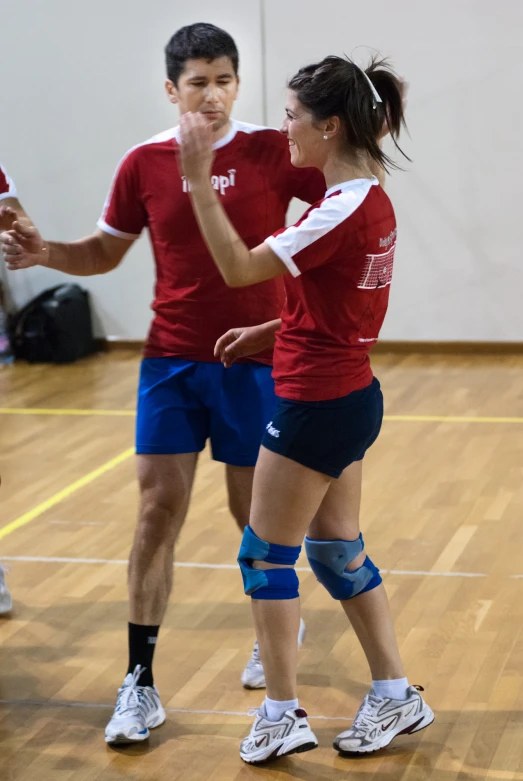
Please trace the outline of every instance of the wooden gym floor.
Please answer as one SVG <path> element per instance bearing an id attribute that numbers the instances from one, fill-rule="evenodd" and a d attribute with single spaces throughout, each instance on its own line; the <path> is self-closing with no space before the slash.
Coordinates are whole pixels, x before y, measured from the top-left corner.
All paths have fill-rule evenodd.
<path id="1" fill-rule="evenodd" d="M 240 538 L 227 511 L 222 466 L 202 456 L 189 517 L 178 548 L 174 593 L 156 654 L 155 675 L 169 719 L 143 746 L 114 750 L 105 746 L 103 735 L 126 664 L 126 564 L 135 522 L 137 495 L 132 454 L 137 352 L 108 353 L 68 367 L 17 366 L 0 369 L 0 552 L 15 602 L 14 614 L 0 621 L 0 780 L 81 781 L 128 779 L 231 781 L 238 779 L 426 781 L 523 780 L 523 357 L 376 355 L 373 365 L 385 391 L 387 417 L 381 437 L 366 459 L 363 523 L 368 550 L 384 572 L 410 682 L 423 685 L 437 718 L 433 726 L 416 736 L 399 738 L 388 750 L 362 759 L 342 759 L 330 748 L 333 737 L 348 725 L 370 682 L 363 656 L 341 612 L 307 570 L 300 572 L 303 612 L 308 632 L 299 667 L 300 696 L 321 744 L 318 750 L 257 770 L 241 763 L 237 745 L 252 723 L 246 712 L 261 703 L 262 693 L 244 691 L 238 681 L 253 644 L 249 604 L 242 592 L 235 561 Z"/>

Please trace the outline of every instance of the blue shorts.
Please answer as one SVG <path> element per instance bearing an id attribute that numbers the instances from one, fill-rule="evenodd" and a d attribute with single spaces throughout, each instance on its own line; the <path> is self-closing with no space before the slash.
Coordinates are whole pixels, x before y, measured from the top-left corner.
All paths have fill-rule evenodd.
<path id="1" fill-rule="evenodd" d="M 383 397 L 378 380 L 374 378 L 371 384 L 362 390 L 355 391 L 344 397 L 327 401 L 307 402 L 295 401 L 281 398 L 263 437 L 262 445 L 270 450 L 293 460 L 305 466 L 334 478 L 339 478 L 344 469 L 352 463 L 363 459 L 366 451 L 375 441 L 380 431 L 383 418 Z"/>
<path id="2" fill-rule="evenodd" d="M 145 358 L 141 365 L 138 393 L 136 432 L 136 453 L 141 454 L 174 454 L 198 452 L 204 449 L 207 439 L 210 439 L 213 459 L 235 466 L 254 466 L 258 456 L 260 444 L 267 421 L 271 419 L 277 403 L 271 373 L 273 368 L 257 363 L 236 364 L 226 370 L 221 363 L 197 362 L 171 357 Z"/>

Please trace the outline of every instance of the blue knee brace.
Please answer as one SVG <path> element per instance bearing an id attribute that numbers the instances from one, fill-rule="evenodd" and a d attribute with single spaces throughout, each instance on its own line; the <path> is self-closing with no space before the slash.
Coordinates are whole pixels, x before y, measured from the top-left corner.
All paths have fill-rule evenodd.
<path id="1" fill-rule="evenodd" d="M 306 553 L 312 569 L 317 579 L 327 590 L 335 600 L 346 600 L 376 588 L 382 581 L 379 570 L 367 556 L 361 567 L 353 571 L 346 571 L 347 564 L 354 560 L 364 549 L 363 539 L 361 533 L 358 540 L 352 541 L 337 540 L 325 541 L 312 540 L 306 537 L 305 542 Z"/>
<path id="2" fill-rule="evenodd" d="M 294 566 L 300 554 L 301 546 L 285 546 L 266 542 L 259 538 L 253 531 L 249 525 L 245 529 L 239 554 L 238 561 L 242 574 L 245 593 L 256 599 L 275 600 L 292 599 L 299 597 L 299 581 Z M 284 565 L 289 565 L 289 568 L 276 568 L 264 570 L 259 570 L 252 567 L 252 561 L 265 561 L 269 563 Z"/>

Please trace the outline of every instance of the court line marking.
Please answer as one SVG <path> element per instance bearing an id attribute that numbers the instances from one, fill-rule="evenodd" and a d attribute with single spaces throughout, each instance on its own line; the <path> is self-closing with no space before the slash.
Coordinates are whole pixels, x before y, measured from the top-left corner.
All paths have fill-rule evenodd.
<path id="1" fill-rule="evenodd" d="M 114 704 L 98 703 L 90 703 L 74 701 L 40 700 L 22 700 L 0 699 L 0 705 L 6 705 L 22 707 L 57 707 L 114 710 Z M 170 713 L 204 715 L 231 716 L 247 717 L 248 718 L 253 716 L 247 711 L 235 711 L 192 709 L 165 707 L 164 710 Z M 314 720 L 341 721 L 352 722 L 354 718 L 317 715 L 308 715 L 308 718 Z"/>
<path id="2" fill-rule="evenodd" d="M 0 555 L 0 561 L 16 562 L 39 563 L 81 564 L 92 565 L 128 565 L 128 560 L 124 559 L 81 558 L 69 557 L 18 556 Z M 486 578 L 490 576 L 486 573 L 452 572 L 397 570 L 391 570 L 380 568 L 380 572 L 389 575 L 435 577 Z M 231 571 L 239 569 L 238 564 L 190 562 L 175 561 L 172 567 L 179 568 L 210 569 Z M 309 567 L 296 567 L 296 572 L 313 572 Z M 523 574 L 501 576 L 510 579 L 523 579 Z"/>
<path id="3" fill-rule="evenodd" d="M 86 475 L 75 481 L 35 507 L 0 529 L 0 540 L 27 524 L 45 512 L 69 497 L 80 489 L 88 485 L 99 477 L 108 472 L 131 457 L 135 454 L 135 447 L 127 449 L 115 457 L 111 459 Z"/>
<path id="4" fill-rule="evenodd" d="M 426 415 L 385 415 L 384 420 L 388 421 L 403 422 L 443 422 L 466 423 L 504 423 L 523 424 L 523 417 L 498 417 L 476 416 L 448 416 Z"/>
<path id="5" fill-rule="evenodd" d="M 93 409 L 75 409 L 31 408 L 0 408 L 0 414 L 13 415 L 46 415 L 69 416 L 104 416 L 123 417 L 136 416 L 136 410 L 115 410 Z"/>
<path id="6" fill-rule="evenodd" d="M 0 705 L 15 707 L 33 707 L 68 708 L 113 710 L 115 705 L 103 703 L 91 703 L 72 701 L 40 700 L 22 700 L 0 699 Z M 470 774 L 476 776 L 482 781 L 486 778 L 484 774 L 488 771 L 488 777 L 496 781 L 514 781 L 518 779 L 523 779 L 523 775 L 519 771 L 495 770 L 473 767 L 464 764 L 460 761 L 451 759 L 449 763 L 452 772 Z M 251 713 L 243 711 L 229 711 L 171 708 L 165 706 L 164 710 L 168 713 L 186 715 L 205 715 L 230 716 L 252 718 Z M 330 722 L 352 722 L 354 718 L 317 715 L 307 715 L 308 720 L 320 720 Z M 439 770 L 447 772 L 446 766 L 441 766 Z M 477 773 L 481 773 L 481 778 Z"/>
<path id="7" fill-rule="evenodd" d="M 50 520 L 50 524 L 56 525 L 89 526 L 96 526 L 100 527 L 105 525 L 101 522 L 78 522 L 72 521 Z"/>
<path id="8" fill-rule="evenodd" d="M 31 408 L 0 408 L 0 414 L 13 415 L 45 415 L 68 416 L 95 416 L 118 417 L 136 417 L 136 410 L 77 409 Z M 460 423 L 488 423 L 523 424 L 523 417 L 499 417 L 477 416 L 454 416 L 432 415 L 385 415 L 383 420 L 393 422 L 437 422 Z"/>

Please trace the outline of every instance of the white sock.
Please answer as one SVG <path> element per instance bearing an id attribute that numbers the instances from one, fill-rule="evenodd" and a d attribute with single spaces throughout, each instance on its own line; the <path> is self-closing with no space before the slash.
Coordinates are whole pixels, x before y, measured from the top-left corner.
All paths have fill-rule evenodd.
<path id="1" fill-rule="evenodd" d="M 372 685 L 373 693 L 380 698 L 389 698 L 397 700 L 406 700 L 408 696 L 407 691 L 409 686 L 407 677 L 399 679 L 377 681 L 373 680 Z"/>
<path id="2" fill-rule="evenodd" d="M 265 714 L 268 720 L 274 722 L 280 721 L 287 710 L 296 710 L 299 706 L 297 698 L 295 699 L 284 701 L 278 701 L 265 697 L 264 706 Z"/>

